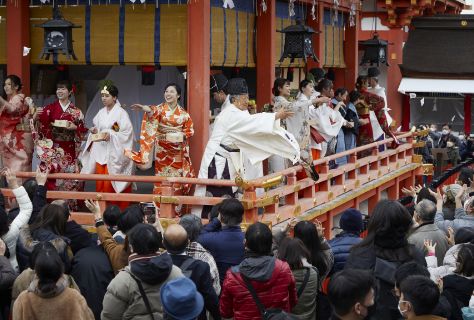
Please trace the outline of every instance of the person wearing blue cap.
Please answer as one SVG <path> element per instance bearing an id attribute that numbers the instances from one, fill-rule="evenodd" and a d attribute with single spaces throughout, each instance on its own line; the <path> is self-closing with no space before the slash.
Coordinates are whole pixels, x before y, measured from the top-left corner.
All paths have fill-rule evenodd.
<path id="1" fill-rule="evenodd" d="M 197 290 L 194 282 L 186 277 L 181 277 L 174 280 L 171 280 L 161 287 L 160 294 L 161 300 L 167 319 L 174 320 L 192 320 L 196 319 L 202 311 L 204 306 L 204 300 L 201 294 Z"/>
<path id="2" fill-rule="evenodd" d="M 334 263 L 330 275 L 336 272 L 343 270 L 350 252 L 350 249 L 361 241 L 360 234 L 363 229 L 363 221 L 361 212 L 357 209 L 349 208 L 342 213 L 339 225 L 343 232 L 341 232 L 328 242 L 333 252 L 334 258 Z"/>

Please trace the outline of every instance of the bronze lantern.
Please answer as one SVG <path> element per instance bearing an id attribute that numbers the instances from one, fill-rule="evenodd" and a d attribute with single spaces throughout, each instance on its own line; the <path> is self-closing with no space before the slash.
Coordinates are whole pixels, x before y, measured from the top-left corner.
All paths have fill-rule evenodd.
<path id="1" fill-rule="evenodd" d="M 295 58 L 303 58 L 306 63 L 307 57 L 312 57 L 314 61 L 319 61 L 314 52 L 312 42 L 312 37 L 315 32 L 311 27 L 302 24 L 301 20 L 297 20 L 295 25 L 289 26 L 282 30 L 278 31 L 285 34 L 284 50 L 279 61 L 280 63 L 286 58 L 290 58 L 292 64 Z"/>
<path id="2" fill-rule="evenodd" d="M 49 20 L 42 24 L 36 26 L 44 29 L 44 39 L 43 48 L 40 57 L 48 60 L 51 54 L 54 60 L 56 58 L 58 53 L 66 55 L 68 59 L 72 59 L 77 60 L 76 56 L 73 49 L 72 28 L 79 28 L 82 26 L 77 26 L 63 18 L 56 4 L 53 8 L 53 19 Z"/>
<path id="3" fill-rule="evenodd" d="M 376 64 L 378 67 L 380 64 L 384 64 L 389 67 L 388 60 L 388 47 L 389 43 L 385 40 L 379 39 L 379 34 L 375 33 L 372 39 L 369 39 L 364 41 L 360 41 L 359 44 L 364 47 L 364 52 L 362 60 L 360 65 L 369 64 L 371 65 Z"/>

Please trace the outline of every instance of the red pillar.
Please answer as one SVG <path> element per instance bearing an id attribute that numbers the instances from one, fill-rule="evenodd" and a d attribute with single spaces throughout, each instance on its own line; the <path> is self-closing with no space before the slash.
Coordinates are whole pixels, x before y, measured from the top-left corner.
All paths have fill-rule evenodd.
<path id="1" fill-rule="evenodd" d="M 191 141 L 190 154 L 193 165 L 196 171 L 199 169 L 201 160 L 203 154 L 208 140 L 209 132 L 209 126 L 210 84 L 209 80 L 210 74 L 210 0 L 197 0 L 189 2 L 188 6 L 187 71 L 187 109 L 193 121 L 195 134 Z"/>
<path id="2" fill-rule="evenodd" d="M 30 47 L 29 2 L 30 1 L 6 1 L 7 11 L 7 23 L 6 27 L 7 43 L 7 74 L 15 74 L 21 78 L 23 85 L 22 93 L 29 95 L 30 91 L 30 65 L 29 56 L 23 57 L 23 47 Z"/>
<path id="3" fill-rule="evenodd" d="M 260 11 L 257 17 L 257 28 L 256 35 L 257 39 L 256 62 L 257 93 L 257 105 L 260 109 L 267 103 L 271 103 L 272 99 L 272 89 L 275 76 L 275 42 L 276 20 L 276 0 L 269 0 L 267 3 L 267 12 L 262 12 Z"/>
<path id="4" fill-rule="evenodd" d="M 470 94 L 466 94 L 464 100 L 464 130 L 467 135 L 471 134 L 471 109 L 472 97 Z"/>
<path id="5" fill-rule="evenodd" d="M 359 34 L 360 26 L 359 11 L 356 11 L 355 21 L 356 25 L 353 27 L 346 27 L 345 35 L 344 48 L 344 58 L 346 63 L 344 84 L 346 88 L 350 91 L 354 88 L 358 74 L 359 63 L 358 48 Z"/>

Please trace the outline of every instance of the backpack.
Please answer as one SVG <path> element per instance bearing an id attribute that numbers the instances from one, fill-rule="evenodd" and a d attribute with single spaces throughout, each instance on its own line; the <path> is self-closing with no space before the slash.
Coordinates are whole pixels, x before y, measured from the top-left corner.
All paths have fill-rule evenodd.
<path id="1" fill-rule="evenodd" d="M 255 290 L 248 278 L 241 274 L 242 278 L 245 283 L 247 288 L 251 294 L 253 299 L 257 306 L 262 316 L 262 320 L 288 320 L 297 319 L 296 317 L 278 308 L 272 308 L 266 309 L 259 299 Z"/>
<path id="2" fill-rule="evenodd" d="M 180 268 L 182 272 L 185 277 L 190 278 L 192 274 L 192 270 L 193 271 L 190 267 L 195 260 L 196 259 L 190 258 L 188 258 L 181 264 Z"/>

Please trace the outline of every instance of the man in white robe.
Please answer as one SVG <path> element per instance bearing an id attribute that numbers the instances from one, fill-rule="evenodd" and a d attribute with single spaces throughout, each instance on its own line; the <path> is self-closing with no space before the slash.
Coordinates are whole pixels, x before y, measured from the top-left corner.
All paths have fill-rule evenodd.
<path id="1" fill-rule="evenodd" d="M 133 175 L 133 161 L 124 155 L 124 149 L 132 149 L 134 137 L 132 124 L 128 114 L 121 106 L 118 100 L 110 110 L 106 107 L 101 108 L 93 120 L 93 124 L 97 134 L 108 134 L 108 141 L 93 141 L 97 136 L 90 134 L 80 158 L 83 166 L 81 173 L 91 174 L 96 173 L 96 163 L 107 166 L 108 173 L 111 175 Z M 118 193 L 122 192 L 131 184 L 129 182 L 112 181 L 113 190 Z"/>
<path id="2" fill-rule="evenodd" d="M 276 113 L 266 113 L 250 114 L 247 109 L 248 101 L 248 93 L 247 84 L 243 78 L 230 79 L 227 89 L 231 103 L 219 115 L 216 119 L 213 132 L 207 145 L 201 163 L 198 178 L 209 178 L 234 180 L 238 175 L 245 180 L 256 177 L 253 172 L 249 178 L 248 170 L 257 165 L 260 169 L 262 161 L 275 154 L 291 160 L 294 165 L 300 160 L 300 149 L 298 143 L 292 134 L 280 127 L 280 119 L 285 119 L 293 114 L 283 109 Z M 193 196 L 217 196 L 234 197 L 238 188 L 214 187 L 207 187 L 198 185 Z M 204 208 L 197 206 L 192 209 L 193 214 L 205 217 L 210 208 Z"/>

